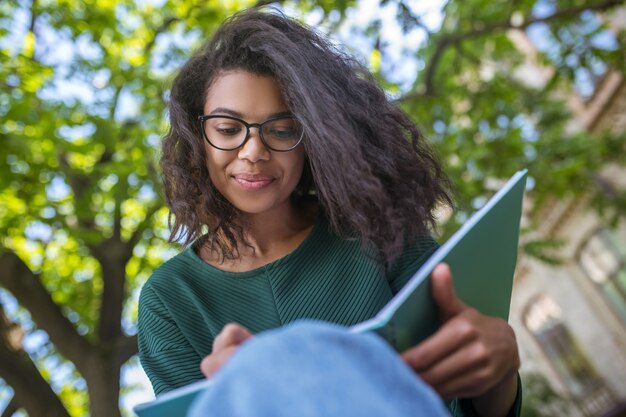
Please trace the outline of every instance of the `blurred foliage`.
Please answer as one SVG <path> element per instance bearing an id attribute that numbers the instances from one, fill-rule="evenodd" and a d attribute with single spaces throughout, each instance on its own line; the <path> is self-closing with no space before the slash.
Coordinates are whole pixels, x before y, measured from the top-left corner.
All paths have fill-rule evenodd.
<path id="1" fill-rule="evenodd" d="M 123 331 L 128 336 L 135 332 L 137 290 L 154 268 L 175 251 L 167 242 L 167 222 L 157 165 L 159 140 L 167 128 L 165 106 L 172 74 L 228 14 L 255 4 L 251 1 L 197 2 L 178 0 L 124 2 L 119 0 L 34 0 L 29 4 L 16 0 L 0 2 L 0 253 L 16 253 L 40 281 L 80 336 L 96 347 L 104 342 L 98 332 L 102 322 L 102 299 L 110 256 L 122 262 L 124 276 Z M 279 2 L 288 13 L 298 16 L 330 33 L 363 59 L 386 90 L 420 126 L 435 145 L 455 186 L 456 213 L 442 228 L 442 238 L 448 236 L 516 170 L 529 166 L 535 209 L 551 198 L 575 197 L 596 189 L 590 202 L 614 221 L 625 212 L 626 196 L 598 174 L 607 163 L 625 164 L 624 135 L 608 132 L 572 131 L 567 99 L 608 68 L 624 71 L 624 32 L 610 32 L 596 12 L 609 11 L 622 2 L 573 0 L 484 0 L 448 1 L 421 11 L 413 1 L 381 0 L 381 10 L 390 11 L 402 40 L 422 39 L 400 44 L 388 35 L 382 12 L 372 14 L 368 21 L 345 29 L 355 17 L 356 0 Z M 33 322 L 23 300 L 0 288 L 0 304 L 4 304 L 12 320 L 26 328 L 25 348 L 72 416 L 86 415 L 89 401 L 84 378 L 68 359 L 60 355 L 48 337 Z M 538 52 L 526 55 L 517 48 L 512 28 L 539 32 L 544 43 Z M 552 263 L 556 258 L 545 251 L 557 248 L 557 242 L 539 241 L 526 243 L 527 252 Z M 545 80 L 524 70 L 529 60 L 543 67 Z M 109 416 L 118 414 L 118 403 L 111 403 Z"/>
<path id="2" fill-rule="evenodd" d="M 611 33 L 596 14 L 585 12 L 533 25 L 543 37 L 544 49 L 527 56 L 515 46 L 521 38 L 497 27 L 510 28 L 517 17 L 521 24 L 539 13 L 540 4 L 543 9 L 541 16 L 556 15 L 559 5 L 549 2 L 524 1 L 515 3 L 515 7 L 500 7 L 492 2 L 446 2 L 446 15 L 440 31 L 430 34 L 418 56 L 424 56 L 425 70 L 419 73 L 410 93 L 399 99 L 403 106 L 422 126 L 427 135 L 436 143 L 447 170 L 457 188 L 458 217 L 447 225 L 443 235 L 449 235 L 474 210 L 484 201 L 484 196 L 494 191 L 493 180 L 506 178 L 519 168 L 526 166 L 530 172 L 535 210 L 539 210 L 548 197 L 560 198 L 580 196 L 594 188 L 601 168 L 611 162 L 624 165 L 625 133 L 572 131 L 572 115 L 568 108 L 568 99 L 595 80 L 581 80 L 581 74 L 604 72 L 606 68 L 622 69 L 624 62 L 624 32 Z M 598 207 L 610 205 L 612 214 L 624 215 L 626 206 L 618 203 L 618 196 L 596 193 L 592 202 Z M 611 40 L 600 47 L 590 47 L 598 33 Z M 454 42 L 454 47 L 447 47 L 436 62 L 432 60 L 442 43 Z M 526 71 L 529 60 L 533 60 L 544 72 Z M 576 33 L 567 41 L 563 40 L 563 33 Z M 597 29 L 586 32 L 579 28 L 591 26 Z M 569 2 L 564 8 L 579 7 Z"/>
<path id="3" fill-rule="evenodd" d="M 525 417 L 550 417 L 558 415 L 564 416 L 570 413 L 572 406 L 571 400 L 563 397 L 554 391 L 546 379 L 539 373 L 534 372 L 532 373 L 526 373 L 522 375 L 522 382 L 524 393 L 524 400 L 522 407 L 521 415 Z"/>

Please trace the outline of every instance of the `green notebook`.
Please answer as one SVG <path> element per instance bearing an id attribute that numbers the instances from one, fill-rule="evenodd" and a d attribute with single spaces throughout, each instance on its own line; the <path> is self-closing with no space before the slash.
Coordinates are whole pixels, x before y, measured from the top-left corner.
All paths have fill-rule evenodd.
<path id="1" fill-rule="evenodd" d="M 447 261 L 453 272 L 454 282 L 457 293 L 463 301 L 484 313 L 507 319 L 516 260 L 522 200 L 527 175 L 525 170 L 516 173 L 498 193 L 480 210 L 473 215 L 445 244 L 441 246 L 415 274 L 396 296 L 372 319 L 351 327 L 349 331 L 358 332 L 373 331 L 381 335 L 400 351 L 416 344 L 438 329 L 437 311 L 430 294 L 429 274 L 438 263 Z M 212 380 L 202 380 L 163 394 L 153 401 L 135 406 L 134 411 L 141 417 L 172 417 L 185 416 L 195 396 L 212 385 Z"/>
<path id="2" fill-rule="evenodd" d="M 191 404 L 198 394 L 206 389 L 212 384 L 212 380 L 206 379 L 194 382 L 187 385 L 168 392 L 161 395 L 154 400 L 149 402 L 140 404 L 134 407 L 134 412 L 140 417 L 184 417 L 188 411 Z"/>
<path id="3" fill-rule="evenodd" d="M 432 299 L 429 275 L 436 265 L 444 261 L 451 267 L 456 295 L 467 304 L 487 315 L 496 316 L 508 320 L 510 302 L 518 249 L 518 242 L 522 203 L 526 180 L 527 170 L 522 170 L 513 175 L 507 183 L 444 244 L 430 256 L 426 263 L 413 275 L 407 283 L 374 318 L 351 327 L 351 331 L 357 333 L 369 331 L 375 332 L 387 340 L 399 352 L 417 344 L 435 332 L 439 326 L 437 307 Z"/>

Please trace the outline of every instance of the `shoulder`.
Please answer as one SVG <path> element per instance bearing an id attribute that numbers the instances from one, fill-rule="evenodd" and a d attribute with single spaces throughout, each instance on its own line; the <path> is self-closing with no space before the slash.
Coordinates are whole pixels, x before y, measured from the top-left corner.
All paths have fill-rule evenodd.
<path id="1" fill-rule="evenodd" d="M 160 305 L 164 304 L 163 298 L 170 298 L 179 293 L 185 282 L 188 282 L 193 279 L 201 265 L 197 265 L 198 259 L 194 259 L 193 249 L 189 246 L 156 268 L 142 287 L 139 298 L 139 311 L 147 309 L 153 309 Z"/>
<path id="2" fill-rule="evenodd" d="M 200 261 L 191 246 L 189 246 L 156 268 L 144 285 L 144 289 L 149 288 L 155 288 L 170 287 L 176 285 L 179 280 L 195 275 L 201 266 Z"/>
<path id="3" fill-rule="evenodd" d="M 430 234 L 421 234 L 406 243 L 402 253 L 389 270 L 388 275 L 388 279 L 391 285 L 393 293 L 396 293 L 406 282 L 428 259 L 439 247 L 439 245 Z"/>
<path id="4" fill-rule="evenodd" d="M 138 305 L 138 324 L 141 336 L 145 339 L 148 334 L 174 334 L 176 327 L 175 322 L 180 310 L 188 307 L 189 293 L 188 289 L 198 269 L 189 251 L 193 252 L 193 248 L 187 247 L 155 269 L 150 277 L 141 288 Z"/>
<path id="5" fill-rule="evenodd" d="M 307 243 L 313 243 L 306 248 L 311 250 L 313 245 L 318 250 L 325 253 L 331 254 L 335 257 L 341 256 L 360 257 L 370 260 L 377 259 L 372 246 L 364 245 L 356 232 L 348 230 L 341 233 L 337 232 L 325 215 L 321 214 L 316 223 Z M 390 271 L 400 271 L 420 265 L 440 246 L 429 233 L 423 233 L 406 241 L 401 253 L 391 266 Z"/>
<path id="6" fill-rule="evenodd" d="M 421 261 L 423 262 L 440 246 L 430 234 L 420 234 L 415 238 L 407 242 L 401 255 L 398 259 L 395 265 L 400 266 L 404 263 L 415 263 Z"/>

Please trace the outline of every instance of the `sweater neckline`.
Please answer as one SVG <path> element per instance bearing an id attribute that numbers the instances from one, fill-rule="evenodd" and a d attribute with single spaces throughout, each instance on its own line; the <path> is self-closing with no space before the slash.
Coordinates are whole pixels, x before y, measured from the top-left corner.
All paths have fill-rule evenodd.
<path id="1" fill-rule="evenodd" d="M 231 278 L 247 278 L 257 276 L 262 272 L 269 270 L 276 266 L 290 261 L 298 257 L 300 253 L 305 252 L 307 247 L 311 245 L 324 228 L 328 226 L 322 214 L 320 214 L 313 226 L 303 241 L 293 250 L 284 256 L 259 267 L 246 271 L 225 271 L 204 261 L 195 251 L 192 244 L 187 247 L 182 254 L 191 259 L 204 272 L 217 276 L 221 276 Z"/>

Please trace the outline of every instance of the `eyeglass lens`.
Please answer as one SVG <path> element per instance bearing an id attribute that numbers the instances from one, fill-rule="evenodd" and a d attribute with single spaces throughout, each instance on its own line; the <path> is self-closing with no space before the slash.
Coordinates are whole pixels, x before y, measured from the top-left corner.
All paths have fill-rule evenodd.
<path id="1" fill-rule="evenodd" d="M 223 149 L 235 149 L 242 145 L 246 139 L 248 130 L 245 124 L 240 120 L 229 118 L 215 117 L 204 120 L 204 126 L 206 137 L 213 146 Z M 262 123 L 261 133 L 266 145 L 275 150 L 289 150 L 297 145 L 302 135 L 302 130 L 298 122 L 292 118 L 280 118 Z"/>

